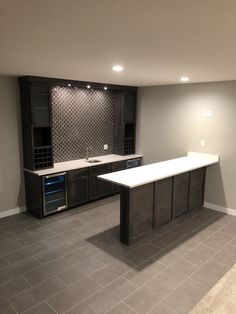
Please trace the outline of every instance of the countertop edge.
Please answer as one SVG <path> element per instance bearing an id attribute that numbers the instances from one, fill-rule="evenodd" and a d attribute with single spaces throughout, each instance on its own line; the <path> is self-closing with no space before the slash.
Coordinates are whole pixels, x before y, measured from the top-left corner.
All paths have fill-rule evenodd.
<path id="1" fill-rule="evenodd" d="M 70 167 L 69 166 L 62 169 L 51 168 L 33 171 L 28 169 L 24 168 L 24 172 L 25 171 L 37 176 L 42 176 L 59 173 L 61 172 L 70 171 L 78 169 L 88 168 L 101 165 L 122 161 L 131 160 L 129 159 L 143 158 L 143 154 L 136 154 L 121 156 L 123 155 L 109 154 L 111 155 L 107 155 L 95 157 L 91 157 L 90 159 L 109 158 L 109 157 L 114 159 L 112 160 L 105 160 L 98 163 L 89 163 L 81 165 L 74 165 Z M 74 160 L 70 162 L 76 163 L 85 162 L 85 159 L 77 159 L 79 160 Z M 71 161 L 67 161 L 64 163 L 68 163 Z M 55 164 L 59 164 L 59 163 L 55 163 Z M 64 162 L 60 163 L 60 165 L 61 164 Z"/>

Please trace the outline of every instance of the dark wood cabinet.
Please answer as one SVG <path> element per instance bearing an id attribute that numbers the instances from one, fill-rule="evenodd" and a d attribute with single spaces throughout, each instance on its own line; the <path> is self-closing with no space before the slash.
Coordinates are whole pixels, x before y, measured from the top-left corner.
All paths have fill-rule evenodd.
<path id="1" fill-rule="evenodd" d="M 190 172 L 190 176 L 189 195 L 189 201 L 188 208 L 189 206 L 189 211 L 191 211 L 203 205 L 204 199 L 205 176 L 206 169 L 207 168 L 199 168 L 201 169 L 197 169 Z"/>
<path id="2" fill-rule="evenodd" d="M 136 121 L 136 112 L 137 90 L 125 90 L 117 94 L 117 99 L 115 109 L 115 153 L 122 155 L 135 154 L 135 143 Z"/>
<path id="3" fill-rule="evenodd" d="M 21 102 L 21 109 L 22 129 L 23 141 L 24 163 L 24 168 L 31 170 L 36 170 L 53 167 L 53 158 L 51 134 L 51 120 L 50 97 L 50 84 L 30 77 L 19 78 Z"/>
<path id="4" fill-rule="evenodd" d="M 159 226 L 171 221 L 172 217 L 172 204 L 173 182 L 173 177 L 172 177 L 161 180 L 155 182 L 154 199 L 154 229 L 155 229 Z"/>
<path id="5" fill-rule="evenodd" d="M 69 171 L 68 174 L 68 189 L 67 187 L 68 195 L 68 201 L 69 207 L 74 207 L 82 204 L 88 202 L 88 170 L 86 167 L 85 169 L 81 169 Z"/>
<path id="6" fill-rule="evenodd" d="M 112 183 L 100 180 L 97 176 L 100 175 L 111 172 L 112 170 L 111 164 L 103 164 L 105 165 L 94 166 L 90 168 L 89 169 L 89 200 L 93 200 L 97 199 L 101 197 L 107 196 L 112 194 Z"/>
<path id="7" fill-rule="evenodd" d="M 120 239 L 122 243 L 128 244 L 128 245 L 142 237 L 143 237 L 153 232 L 153 211 L 154 183 L 150 183 L 136 188 L 130 189 L 126 188 L 122 188 L 121 194 L 120 219 Z"/>
<path id="8" fill-rule="evenodd" d="M 112 172 L 120 171 L 123 170 L 127 169 L 127 160 L 123 161 L 121 161 L 113 163 L 112 166 Z M 112 192 L 113 194 L 120 193 L 120 189 L 121 189 L 119 185 L 115 184 L 112 184 Z"/>
<path id="9" fill-rule="evenodd" d="M 173 193 L 173 212 L 174 218 L 175 218 L 187 212 L 188 210 L 188 205 L 189 185 L 189 172 L 185 172 L 187 173 L 183 173 L 176 176 L 174 176 Z"/>

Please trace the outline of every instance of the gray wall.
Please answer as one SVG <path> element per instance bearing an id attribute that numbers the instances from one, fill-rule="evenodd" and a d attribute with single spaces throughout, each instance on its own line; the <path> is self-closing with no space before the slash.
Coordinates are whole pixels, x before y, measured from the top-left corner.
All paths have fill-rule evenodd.
<path id="1" fill-rule="evenodd" d="M 209 167 L 207 173 L 205 201 L 221 206 L 236 209 L 236 193 L 235 193 L 236 181 L 236 81 L 227 82 L 200 84 L 193 84 L 139 88 L 138 101 L 138 114 L 137 143 L 138 151 L 144 153 L 144 162 L 149 163 L 177 157 L 185 155 L 187 151 L 193 151 L 207 153 L 220 154 L 220 165 Z M 204 110 L 213 110 L 213 116 L 209 118 L 203 116 Z M 203 138 L 206 143 L 204 148 L 199 144 Z"/>
<path id="2" fill-rule="evenodd" d="M 24 203 L 24 196 L 22 168 L 21 135 L 20 127 L 19 98 L 17 79 L 8 77 L 0 76 L 0 212 L 10 209 L 21 207 Z"/>

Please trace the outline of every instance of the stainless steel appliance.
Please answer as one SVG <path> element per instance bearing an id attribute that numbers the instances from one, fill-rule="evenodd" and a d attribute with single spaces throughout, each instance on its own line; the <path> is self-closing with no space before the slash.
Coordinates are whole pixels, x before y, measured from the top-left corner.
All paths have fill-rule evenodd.
<path id="1" fill-rule="evenodd" d="M 135 158 L 137 159 L 132 159 L 127 161 L 127 169 L 133 168 L 136 167 L 141 166 L 142 160 L 141 158 Z"/>
<path id="2" fill-rule="evenodd" d="M 57 212 L 67 208 L 68 207 L 67 196 L 67 187 L 66 172 L 62 172 L 64 173 L 59 173 L 51 175 L 43 176 L 42 180 L 43 198 L 43 215 L 45 216 L 55 212 Z"/>

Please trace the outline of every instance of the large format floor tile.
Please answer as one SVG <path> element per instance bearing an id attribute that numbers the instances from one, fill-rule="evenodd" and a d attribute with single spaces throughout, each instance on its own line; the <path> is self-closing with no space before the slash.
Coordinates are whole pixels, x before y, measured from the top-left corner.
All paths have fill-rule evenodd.
<path id="1" fill-rule="evenodd" d="M 236 238 L 235 234 L 236 218 L 207 209 L 201 208 L 170 223 L 163 226 L 152 235 L 129 246 L 119 243 L 119 197 L 111 197 L 51 216 L 41 220 L 22 214 L 0 219 L 0 314 L 54 314 L 77 314 L 118 313 L 180 314 L 189 313 L 211 289 L 227 276 L 227 272 L 236 262 Z M 235 295 L 236 272 L 232 271 L 224 290 L 230 292 L 231 297 Z M 232 309 L 233 301 L 227 305 L 221 305 L 221 309 Z M 219 302 L 224 299 L 222 291 L 221 296 L 212 293 L 211 297 L 218 297 Z M 229 294 L 225 298 L 229 298 Z"/>

